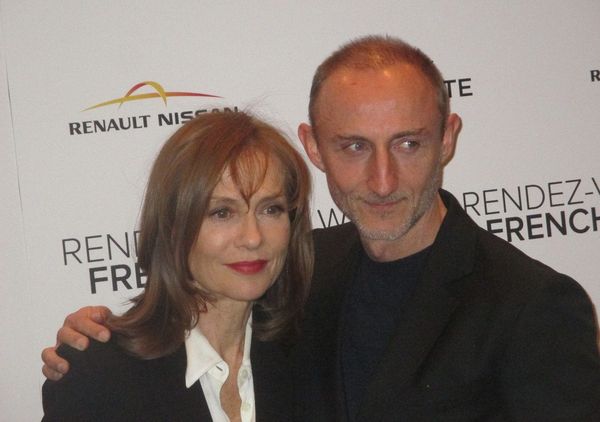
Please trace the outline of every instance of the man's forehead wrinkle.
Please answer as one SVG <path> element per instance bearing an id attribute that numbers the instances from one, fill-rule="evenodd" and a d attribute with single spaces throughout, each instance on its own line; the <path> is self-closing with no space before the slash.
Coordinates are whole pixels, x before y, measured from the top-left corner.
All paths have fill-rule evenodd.
<path id="1" fill-rule="evenodd" d="M 393 109 L 397 107 L 400 103 L 399 99 L 392 97 L 385 99 L 370 100 L 372 101 L 365 100 L 359 104 L 358 111 L 363 112 L 369 113 L 385 111 Z"/>
<path id="2" fill-rule="evenodd" d="M 334 134 L 333 139 L 336 141 L 367 141 L 370 139 L 366 137 L 361 135 L 346 133 L 337 133 L 339 134 Z"/>

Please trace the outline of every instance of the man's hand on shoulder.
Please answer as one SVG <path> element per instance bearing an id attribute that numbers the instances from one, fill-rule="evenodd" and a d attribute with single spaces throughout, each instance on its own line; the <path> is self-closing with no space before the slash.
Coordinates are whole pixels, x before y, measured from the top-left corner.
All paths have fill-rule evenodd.
<path id="1" fill-rule="evenodd" d="M 42 370 L 43 374 L 49 379 L 55 381 L 59 380 L 69 369 L 69 363 L 57 354 L 56 350 L 60 344 L 65 344 L 82 351 L 88 348 L 90 337 L 101 342 L 107 342 L 110 338 L 111 333 L 104 325 L 111 312 L 106 306 L 88 306 L 82 308 L 66 317 L 63 325 L 59 330 L 57 334 L 57 342 L 55 346 L 46 348 L 42 351 L 42 359 L 44 363 Z"/>

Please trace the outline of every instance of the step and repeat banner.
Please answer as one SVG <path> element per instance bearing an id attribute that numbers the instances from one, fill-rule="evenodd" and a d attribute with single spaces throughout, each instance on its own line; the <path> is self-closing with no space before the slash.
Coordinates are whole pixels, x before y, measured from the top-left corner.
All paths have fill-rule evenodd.
<path id="1" fill-rule="evenodd" d="M 172 3 L 157 0 L 85 2 L 80 1 L 0 0 L 0 193 L 2 197 L 0 228 L 1 255 L 2 377 L 0 388 L 0 421 L 37 420 L 41 415 L 41 349 L 51 343 L 66 314 L 86 304 L 105 304 L 120 312 L 145 283 L 145 276 L 137 265 L 137 222 L 148 169 L 162 143 L 183 123 L 198 114 L 249 109 L 282 128 L 300 149 L 295 133 L 298 123 L 306 121 L 309 86 L 315 67 L 343 42 L 366 34 L 389 34 L 402 38 L 427 52 L 443 71 L 453 108 L 464 120 L 455 157 L 446 170 L 444 186 L 458 197 L 467 211 L 479 224 L 538 259 L 580 281 L 598 308 L 600 295 L 600 1 L 313 1 L 183 1 Z M 331 226 L 346 221 L 329 197 L 323 176 L 314 170 L 315 190 L 312 216 L 315 227 Z"/>

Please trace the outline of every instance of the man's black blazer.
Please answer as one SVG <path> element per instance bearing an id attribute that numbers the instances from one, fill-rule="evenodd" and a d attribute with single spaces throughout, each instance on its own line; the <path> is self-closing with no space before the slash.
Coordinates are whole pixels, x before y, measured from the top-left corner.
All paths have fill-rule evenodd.
<path id="1" fill-rule="evenodd" d="M 403 314 L 384 355 L 370 380 L 356 421 L 494 421 L 507 420 L 530 421 L 600 421 L 600 362 L 598 354 L 596 318 L 589 297 L 575 281 L 528 257 L 514 247 L 477 226 L 448 192 L 440 191 L 448 212 L 431 250 L 421 279 Z M 306 309 L 303 337 L 295 351 L 298 398 L 297 419 L 303 421 L 347 421 L 339 357 L 342 308 L 346 290 L 355 273 L 361 250 L 360 240 L 354 224 L 345 225 L 315 231 L 316 264 L 313 288 Z"/>
<path id="2" fill-rule="evenodd" d="M 91 341 L 90 348 L 83 353 L 62 345 L 58 352 L 70 362 L 70 371 L 59 381 L 45 381 L 43 388 L 44 421 L 197 421 L 201 422 L 212 421 L 199 381 L 188 389 L 185 385 L 185 373 L 187 364 L 185 346 L 181 346 L 177 352 L 159 359 L 141 360 L 127 355 L 112 341 L 107 344 Z M 290 421 L 293 396 L 287 356 L 277 343 L 262 342 L 253 337 L 251 348 L 251 358 L 255 392 L 256 416 L 259 422 L 266 421 L 275 422 Z"/>

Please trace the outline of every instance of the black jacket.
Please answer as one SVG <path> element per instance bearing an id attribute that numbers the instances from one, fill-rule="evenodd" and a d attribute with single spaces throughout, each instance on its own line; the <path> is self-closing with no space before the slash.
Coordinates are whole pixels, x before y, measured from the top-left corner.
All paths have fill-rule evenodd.
<path id="1" fill-rule="evenodd" d="M 440 191 L 448 212 L 431 250 L 421 279 L 369 384 L 359 410 L 358 421 L 499 421 L 503 420 L 534 421 L 600 421 L 600 362 L 598 354 L 596 321 L 591 302 L 584 291 L 575 281 L 530 258 L 511 245 L 477 226 L 448 192 Z M 315 231 L 316 265 L 313 288 L 306 309 L 303 338 L 295 351 L 296 370 L 295 374 L 298 391 L 297 421 L 346 421 L 339 355 L 341 313 L 346 290 L 355 273 L 361 248 L 358 233 L 353 223 L 336 227 Z"/>
<path id="2" fill-rule="evenodd" d="M 83 353 L 62 345 L 58 352 L 70 362 L 70 370 L 59 382 L 45 381 L 43 388 L 43 406 L 45 414 L 43 421 L 167 421 L 171 422 L 196 421 L 212 421 L 199 380 L 188 389 L 185 385 L 185 374 L 187 362 L 185 348 L 183 344 L 176 353 L 158 359 L 142 360 L 127 355 L 112 341 L 107 344 L 92 341 L 89 349 Z M 259 422 L 277 422 L 290 421 L 293 396 L 287 357 L 282 348 L 275 343 L 262 342 L 253 337 L 251 348 L 251 358 L 255 392 L 256 416 Z"/>

